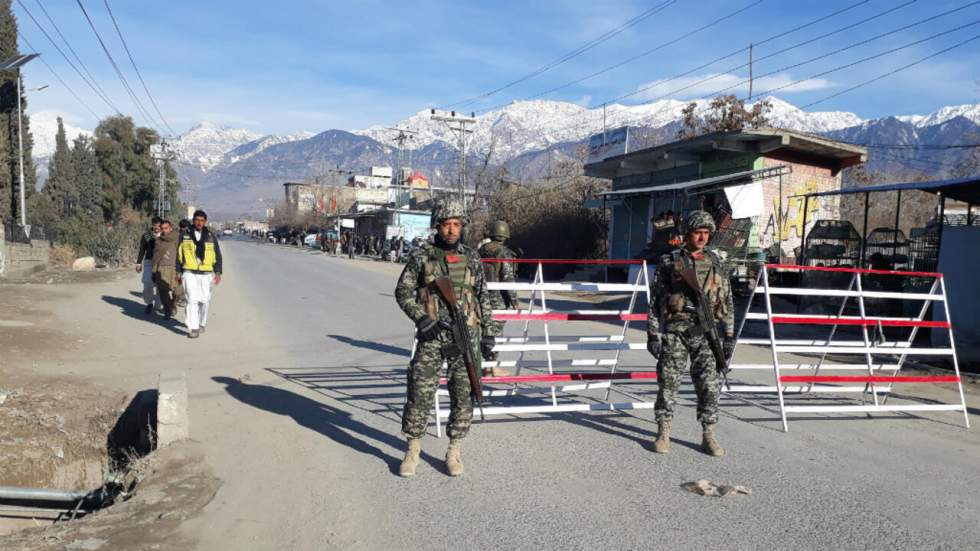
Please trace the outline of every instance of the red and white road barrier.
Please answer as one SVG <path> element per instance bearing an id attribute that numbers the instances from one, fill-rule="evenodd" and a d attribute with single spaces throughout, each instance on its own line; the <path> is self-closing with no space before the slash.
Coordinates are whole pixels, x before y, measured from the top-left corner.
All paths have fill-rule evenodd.
<path id="1" fill-rule="evenodd" d="M 951 324 L 947 321 L 924 320 L 931 305 L 942 305 L 946 320 L 950 319 L 946 291 L 942 275 L 938 273 L 769 264 L 760 272 L 754 292 L 763 298 L 764 312 L 753 311 L 753 300 L 749 301 L 737 338 L 737 345 L 753 344 L 767 347 L 771 350 L 772 364 L 731 364 L 731 370 L 772 370 L 775 385 L 729 385 L 725 392 L 777 393 L 783 429 L 788 431 L 787 414 L 800 413 L 911 412 L 920 411 L 962 411 L 967 428 L 969 424 Z M 960 403 L 936 404 L 886 404 L 888 396 L 897 383 L 956 383 L 959 391 Z M 820 271 L 852 274 L 846 289 L 780 287 L 770 286 L 769 270 L 776 271 Z M 779 295 L 842 298 L 837 315 L 807 315 L 774 312 L 773 297 Z M 955 374 L 938 376 L 900 376 L 899 372 L 909 356 L 946 356 L 952 359 Z M 867 275 L 932 279 L 929 293 L 869 291 L 864 288 Z M 862 403 L 850 405 L 786 405 L 785 394 L 860 393 Z M 920 302 L 916 317 L 879 317 L 867 315 L 865 299 Z M 777 337 L 777 326 L 799 325 L 830 328 L 826 339 L 789 339 Z M 949 336 L 949 347 L 923 347 L 913 345 L 919 328 L 946 329 Z M 745 324 L 764 321 L 768 330 L 768 339 L 741 338 Z M 861 340 L 842 340 L 836 336 L 840 327 L 860 328 Z M 794 363 L 783 360 L 784 354 L 811 354 L 819 357 L 812 363 Z M 907 338 L 889 341 L 884 331 L 885 327 L 910 329 Z M 836 371 L 863 371 L 862 375 L 826 375 Z M 858 315 L 845 315 L 850 302 L 857 307 Z M 843 357 L 842 361 L 826 362 L 828 353 Z M 892 357 L 888 362 L 876 357 Z"/>
<path id="2" fill-rule="evenodd" d="M 493 320 L 524 322 L 521 336 L 498 337 L 494 350 L 510 358 L 483 362 L 483 366 L 513 369 L 515 375 L 503 377 L 483 377 L 484 395 L 490 397 L 506 397 L 521 393 L 520 385 L 533 385 L 550 389 L 550 401 L 537 405 L 493 405 L 482 408 L 484 415 L 602 411 L 653 408 L 654 402 L 644 401 L 613 403 L 609 401 L 612 382 L 647 383 L 656 381 L 656 371 L 618 372 L 623 351 L 646 350 L 646 342 L 628 342 L 626 338 L 630 321 L 645 321 L 646 313 L 636 311 L 639 296 L 644 293 L 649 301 L 649 281 L 646 262 L 642 260 L 504 259 L 484 259 L 483 262 L 504 262 L 537 264 L 535 275 L 531 282 L 488 282 L 489 290 L 529 293 L 527 309 L 494 310 Z M 596 265 L 638 265 L 640 269 L 631 283 L 555 282 L 544 281 L 544 266 L 553 264 Z M 589 293 L 593 295 L 630 293 L 629 306 L 623 310 L 578 309 L 555 310 L 548 307 L 549 293 Z M 583 321 L 623 322 L 618 333 L 597 335 L 552 336 L 551 331 L 553 323 L 573 323 Z M 559 392 L 571 392 L 606 388 L 605 396 L 601 402 L 587 403 L 582 402 L 560 403 Z M 444 378 L 436 395 L 435 410 L 437 432 L 441 437 L 442 421 L 448 417 L 449 411 L 441 406 L 440 398 L 448 395 Z M 605 352 L 608 357 L 559 359 L 553 357 L 554 353 Z M 602 368 L 604 372 L 563 371 L 582 368 Z M 533 322 L 541 328 L 542 335 L 530 335 Z"/>

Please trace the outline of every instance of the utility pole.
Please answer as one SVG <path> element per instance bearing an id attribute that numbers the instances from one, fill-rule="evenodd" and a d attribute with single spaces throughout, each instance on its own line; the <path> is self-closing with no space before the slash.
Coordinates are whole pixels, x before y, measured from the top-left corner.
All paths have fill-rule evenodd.
<path id="1" fill-rule="evenodd" d="M 753 93 L 753 45 L 754 44 L 750 43 L 749 48 L 749 63 L 748 67 L 749 77 L 749 82 L 748 101 L 751 102 Z"/>
<path id="2" fill-rule="evenodd" d="M 157 216 L 163 218 L 166 210 L 166 170 L 167 162 L 173 160 L 173 156 L 167 151 L 168 145 L 165 137 L 161 140 L 160 155 L 154 158 L 160 162 L 159 173 L 158 194 L 156 204 L 156 210 Z"/>
<path id="3" fill-rule="evenodd" d="M 445 123 L 447 127 L 453 133 L 457 140 L 458 166 L 459 164 L 458 184 L 460 201 L 465 204 L 466 174 L 466 136 L 474 131 L 467 129 L 467 125 L 476 123 L 475 113 L 471 113 L 469 117 L 463 115 L 459 115 L 454 111 L 447 112 L 434 109 L 431 109 L 431 119 Z"/>
<path id="4" fill-rule="evenodd" d="M 398 145 L 396 164 L 395 169 L 397 176 L 393 183 L 402 184 L 401 173 L 403 162 L 403 150 L 406 142 L 414 142 L 415 136 L 419 132 L 397 128 L 389 128 L 385 129 L 398 132 L 394 140 Z M 412 155 L 414 148 L 410 146 L 408 149 L 408 168 L 412 169 Z"/>

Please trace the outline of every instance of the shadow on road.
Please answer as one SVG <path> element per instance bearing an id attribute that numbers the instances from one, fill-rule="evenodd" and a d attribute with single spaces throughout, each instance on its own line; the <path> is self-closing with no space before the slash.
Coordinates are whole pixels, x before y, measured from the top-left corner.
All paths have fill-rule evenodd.
<path id="1" fill-rule="evenodd" d="M 182 324 L 174 318 L 167 320 L 155 313 L 145 314 L 145 306 L 141 300 L 137 301 L 115 296 L 103 295 L 102 300 L 107 303 L 120 308 L 121 312 L 128 317 L 142 321 L 146 321 L 167 329 L 178 335 L 183 335 L 187 334 L 182 330 Z"/>
<path id="2" fill-rule="evenodd" d="M 400 347 L 394 346 L 372 341 L 357 339 L 342 335 L 328 334 L 328 337 L 334 339 L 347 345 L 381 352 L 398 356 L 409 357 L 411 354 L 410 350 Z"/>
<path id="3" fill-rule="evenodd" d="M 379 458 L 386 463 L 392 473 L 396 473 L 400 464 L 400 459 L 386 453 L 376 446 L 361 438 L 364 437 L 397 449 L 405 448 L 402 439 L 353 419 L 349 413 L 289 391 L 263 385 L 243 383 L 231 377 L 216 376 L 211 379 L 224 385 L 228 394 L 239 401 L 255 408 L 279 415 L 291 417 L 297 424 L 325 436 L 338 443 L 361 453 Z M 426 458 L 432 464 L 432 458 Z"/>

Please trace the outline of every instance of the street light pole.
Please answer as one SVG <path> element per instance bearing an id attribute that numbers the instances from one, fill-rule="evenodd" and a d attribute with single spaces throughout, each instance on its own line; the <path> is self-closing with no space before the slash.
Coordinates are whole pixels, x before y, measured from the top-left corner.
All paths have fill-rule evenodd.
<path id="1" fill-rule="evenodd" d="M 22 54 L 16 55 L 0 63 L 0 71 L 11 70 L 16 70 L 17 90 L 18 135 L 19 153 L 19 198 L 20 224 L 24 229 L 25 233 L 29 234 L 30 229 L 27 224 L 26 213 L 26 184 L 24 174 L 22 115 L 21 86 L 21 73 L 20 68 L 27 63 L 41 54 L 36 53 Z"/>
<path id="2" fill-rule="evenodd" d="M 25 228 L 25 232 L 29 235 L 29 229 L 26 218 L 26 194 L 25 189 L 26 185 L 24 173 L 22 118 L 21 85 L 21 78 L 20 69 L 18 66 L 16 75 L 17 85 L 18 126 L 19 160 L 19 177 L 20 187 L 19 185 L 20 214 L 21 226 Z"/>

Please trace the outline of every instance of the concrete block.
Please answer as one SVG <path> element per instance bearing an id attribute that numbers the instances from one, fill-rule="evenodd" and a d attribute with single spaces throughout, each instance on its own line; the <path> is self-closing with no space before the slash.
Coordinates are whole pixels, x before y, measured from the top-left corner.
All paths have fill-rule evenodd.
<path id="1" fill-rule="evenodd" d="M 175 442 L 189 438 L 188 398 L 185 372 L 181 371 L 177 373 L 161 373 L 159 378 L 157 408 L 157 447 L 161 448 Z"/>

